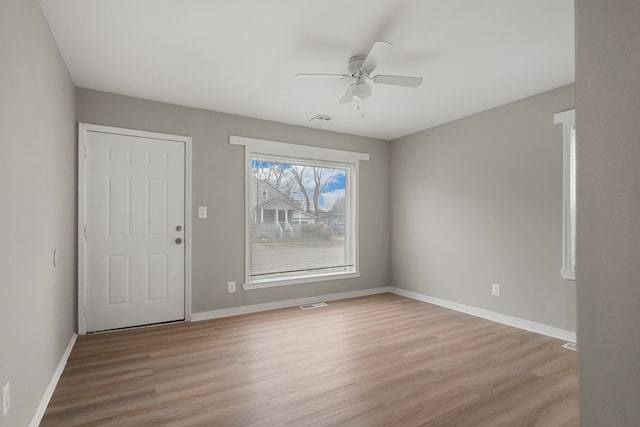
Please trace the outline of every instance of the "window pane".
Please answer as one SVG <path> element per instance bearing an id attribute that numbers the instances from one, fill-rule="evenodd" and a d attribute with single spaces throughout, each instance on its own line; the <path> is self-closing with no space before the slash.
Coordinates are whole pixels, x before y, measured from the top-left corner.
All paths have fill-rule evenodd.
<path id="1" fill-rule="evenodd" d="M 567 110 L 554 115 L 554 124 L 562 124 L 563 178 L 562 184 L 563 204 L 563 240 L 562 277 L 568 280 L 575 280 L 576 248 L 575 240 L 576 232 L 576 183 L 577 179 L 576 140 L 575 117 L 575 110 Z"/>
<path id="2" fill-rule="evenodd" d="M 351 271 L 353 267 L 348 250 L 348 191 L 347 184 L 350 171 L 349 166 L 306 163 L 302 161 L 269 158 L 254 156 L 251 160 L 251 209 L 252 215 L 250 276 L 256 280 L 278 277 L 291 277 L 322 273 Z"/>

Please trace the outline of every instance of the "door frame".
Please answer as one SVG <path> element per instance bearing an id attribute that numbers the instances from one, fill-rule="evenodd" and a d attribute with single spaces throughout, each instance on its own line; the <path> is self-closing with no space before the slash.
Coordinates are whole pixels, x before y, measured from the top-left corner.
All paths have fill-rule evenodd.
<path id="1" fill-rule="evenodd" d="M 191 321 L 191 256 L 192 248 L 191 243 L 192 231 L 191 211 L 192 191 L 192 137 L 114 127 L 78 122 L 78 216 L 77 225 L 78 259 L 77 327 L 78 334 L 82 335 L 86 334 L 86 324 L 87 310 L 86 297 L 87 293 L 86 268 L 86 246 L 85 233 L 87 209 L 86 204 L 86 157 L 87 153 L 86 146 L 88 132 L 95 132 L 180 142 L 184 144 L 185 152 L 184 184 L 185 202 L 185 217 L 184 230 L 185 250 L 184 271 L 185 305 L 184 309 L 185 321 Z"/>

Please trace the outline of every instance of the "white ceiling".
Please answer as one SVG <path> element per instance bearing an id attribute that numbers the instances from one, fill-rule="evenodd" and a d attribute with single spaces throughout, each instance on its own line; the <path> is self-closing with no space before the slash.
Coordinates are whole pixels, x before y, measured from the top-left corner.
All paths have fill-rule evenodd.
<path id="1" fill-rule="evenodd" d="M 573 82 L 574 78 L 574 0 L 341 0 L 39 0 L 76 86 L 286 123 L 389 140 Z M 366 54 L 374 41 L 385 40 L 395 44 L 392 53 L 374 74 L 399 74 L 424 76 L 424 83 L 417 89 L 375 85 L 372 97 L 366 101 L 364 120 L 353 104 L 337 104 L 348 83 L 344 81 L 294 79 L 296 73 L 344 73 L 350 55 Z M 335 116 L 331 122 L 308 122 L 316 114 Z"/>

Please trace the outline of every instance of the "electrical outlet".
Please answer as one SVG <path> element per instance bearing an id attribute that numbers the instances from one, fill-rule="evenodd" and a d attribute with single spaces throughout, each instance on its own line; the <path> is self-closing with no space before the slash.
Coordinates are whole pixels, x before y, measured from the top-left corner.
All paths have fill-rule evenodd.
<path id="1" fill-rule="evenodd" d="M 230 293 L 232 293 L 236 292 L 236 282 L 234 281 L 229 281 L 227 284 L 229 294 Z"/>
<path id="2" fill-rule="evenodd" d="M 491 285 L 491 292 L 492 296 L 500 296 L 501 290 L 501 285 L 495 283 Z"/>
<path id="3" fill-rule="evenodd" d="M 2 392 L 2 400 L 3 416 L 6 416 L 10 409 L 10 382 L 7 382 L 5 386 L 3 387 Z"/>

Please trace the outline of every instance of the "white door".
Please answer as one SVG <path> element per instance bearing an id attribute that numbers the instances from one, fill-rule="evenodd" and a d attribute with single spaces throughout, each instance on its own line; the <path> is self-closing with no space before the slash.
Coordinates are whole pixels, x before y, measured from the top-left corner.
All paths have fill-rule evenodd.
<path id="1" fill-rule="evenodd" d="M 180 320 L 185 318 L 185 232 L 185 144 L 176 141 L 91 131 L 86 133 L 85 186 L 84 196 L 86 233 L 84 259 L 85 263 L 86 327 L 87 332 Z"/>

